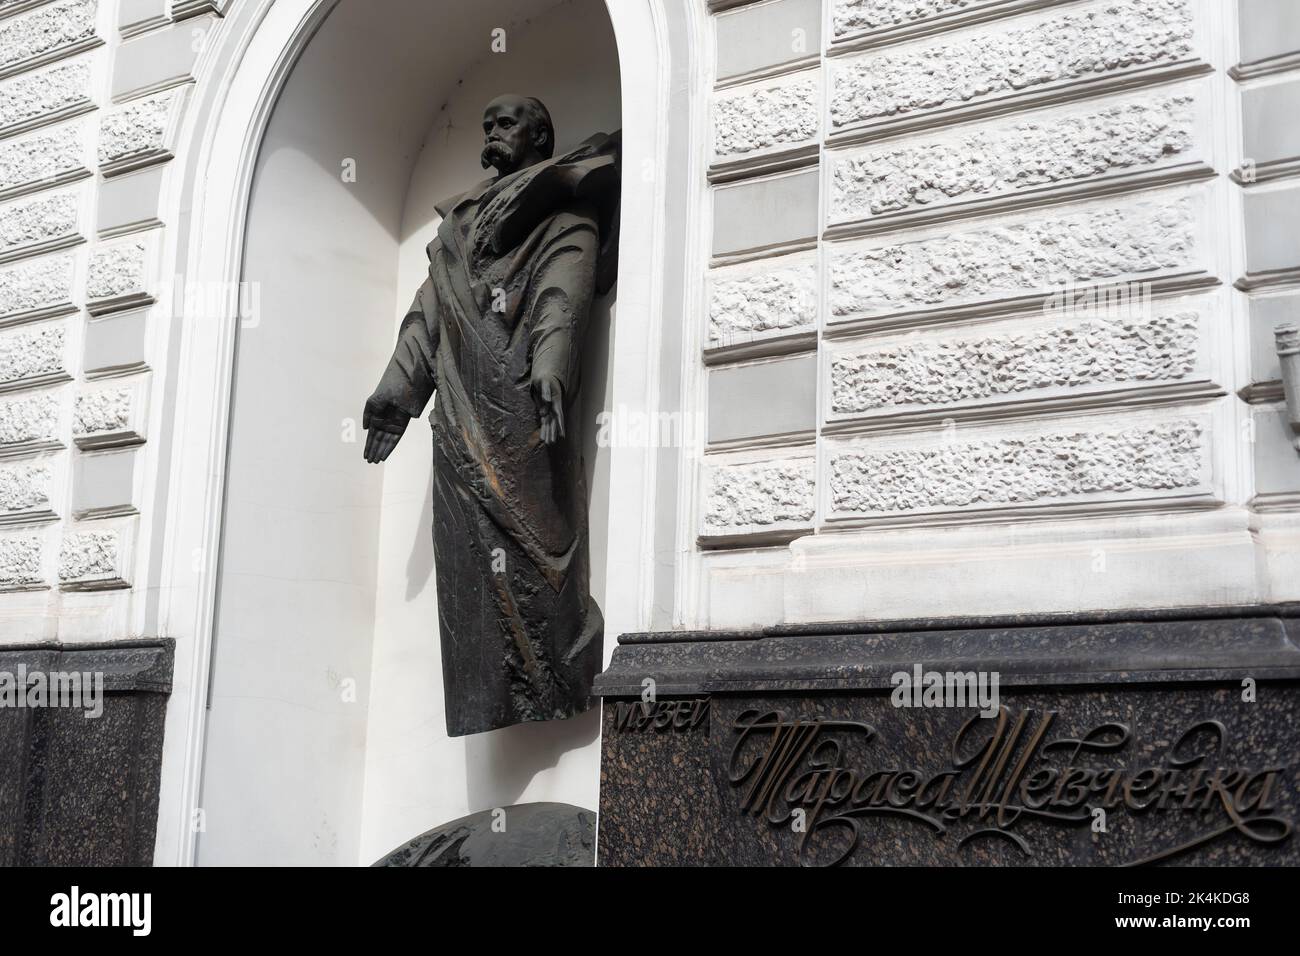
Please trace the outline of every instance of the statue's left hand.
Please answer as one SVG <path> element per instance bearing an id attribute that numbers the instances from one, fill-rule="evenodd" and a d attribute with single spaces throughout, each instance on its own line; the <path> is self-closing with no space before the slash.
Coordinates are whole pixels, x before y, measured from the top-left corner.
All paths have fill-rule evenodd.
<path id="1" fill-rule="evenodd" d="M 540 438 L 545 445 L 552 445 L 565 435 L 563 409 L 563 391 L 559 382 L 554 376 L 545 376 L 532 383 L 533 398 L 538 410 L 540 421 Z"/>

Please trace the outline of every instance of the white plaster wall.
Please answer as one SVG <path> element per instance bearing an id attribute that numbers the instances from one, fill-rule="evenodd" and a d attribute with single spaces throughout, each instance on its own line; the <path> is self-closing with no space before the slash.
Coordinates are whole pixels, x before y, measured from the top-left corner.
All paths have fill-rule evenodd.
<path id="1" fill-rule="evenodd" d="M 353 863 L 358 839 L 382 475 L 361 465 L 358 442 L 344 431 L 358 416 L 375 365 L 383 361 L 396 292 L 394 281 L 401 215 L 400 191 L 390 185 L 405 178 L 410 160 L 388 148 L 402 117 L 385 107 L 380 82 L 356 82 L 335 65 L 359 46 L 356 21 L 329 19 L 296 68 L 275 110 L 259 157 L 247 229 L 244 275 L 261 309 L 239 329 L 209 723 L 201 804 L 207 829 L 199 836 L 197 862 L 208 865 L 272 862 L 297 865 Z M 343 157 L 357 162 L 357 182 L 344 182 L 340 172 Z M 344 699 L 345 680 L 357 689 L 354 701 Z"/>
<path id="2" fill-rule="evenodd" d="M 824 0 L 823 49 L 792 56 L 791 29 L 812 29 L 800 0 L 710 5 L 717 59 L 711 71 L 710 166 L 713 257 L 705 272 L 708 381 L 683 403 L 710 410 L 709 443 L 697 460 L 697 585 L 683 603 L 686 626 L 725 628 L 791 623 L 1288 601 L 1297 593 L 1281 556 L 1292 533 L 1297 460 L 1267 423 L 1281 397 L 1267 358 L 1247 367 L 1252 340 L 1272 349 L 1267 295 L 1293 291 L 1297 280 L 1287 201 L 1295 195 L 1295 143 L 1260 131 L 1285 128 L 1293 47 L 1253 43 L 1287 34 L 1276 12 L 1197 0 L 1092 0 L 1062 4 L 992 0 L 973 18 L 965 0 Z M 1123 281 L 1152 295 L 1150 314 L 1134 327 L 1113 316 L 1098 326 L 1044 307 L 1066 276 L 1077 288 Z M 766 394 L 802 395 L 811 388 L 820 398 L 816 424 L 758 412 Z M 1006 466 L 1027 448 L 1050 449 L 1036 464 Z M 1111 52 L 1103 68 L 1080 52 L 1100 43 Z M 1077 481 L 1094 460 L 1098 480 Z M 997 384 L 965 387 L 971 376 Z"/>
<path id="3" fill-rule="evenodd" d="M 458 739 L 446 735 L 431 532 L 431 442 L 427 420 L 412 423 L 397 450 L 383 466 L 384 478 L 360 862 L 367 863 L 426 829 L 474 811 L 536 800 L 552 800 L 596 808 L 599 767 L 597 709 L 570 721 L 524 725 Z M 442 103 L 413 170 L 403 214 L 398 264 L 398 300 L 393 316 L 398 321 L 428 270 L 425 247 L 440 221 L 433 205 L 486 177 L 479 163 L 482 107 L 505 91 L 537 96 L 547 105 L 556 128 L 557 152 L 570 148 L 595 131 L 611 132 L 621 126 L 618 56 L 603 0 L 571 0 L 507 33 L 506 53 L 487 53 L 466 72 Z M 596 414 L 608 406 L 611 335 L 610 295 L 593 312 L 584 368 L 581 415 L 590 495 L 592 593 L 603 608 L 609 499 L 608 450 L 595 448 Z M 393 339 L 395 320 L 382 338 L 386 349 Z"/>

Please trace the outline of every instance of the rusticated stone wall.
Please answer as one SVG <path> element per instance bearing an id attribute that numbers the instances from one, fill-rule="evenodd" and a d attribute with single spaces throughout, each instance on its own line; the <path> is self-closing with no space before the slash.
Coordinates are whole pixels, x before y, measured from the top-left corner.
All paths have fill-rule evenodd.
<path id="1" fill-rule="evenodd" d="M 843 580 L 871 546 L 870 528 L 913 528 L 918 552 L 940 541 L 934 534 L 999 517 L 981 569 L 963 580 L 1000 576 L 996 542 L 1063 515 L 1096 523 L 1098 538 L 1118 534 L 1117 517 L 1178 510 L 1237 512 L 1237 527 L 1300 526 L 1300 461 L 1285 447 L 1276 361 L 1265 339 L 1273 324 L 1300 317 L 1300 228 L 1281 223 L 1299 193 L 1300 140 L 1283 132 L 1300 102 L 1300 39 L 1274 0 L 980 0 L 709 0 L 718 64 L 746 63 L 713 75 L 708 173 L 714 212 L 699 343 L 706 376 L 735 401 L 745 372 L 769 391 L 778 376 L 815 375 L 820 407 L 803 429 L 733 440 L 735 411 L 710 400 L 715 427 L 699 464 L 695 530 L 702 580 L 699 623 L 769 624 L 792 572 L 811 590 L 785 606 L 808 609 L 824 597 L 815 571 L 782 554 L 792 539 L 803 538 L 796 554 L 823 554 Z M 1276 588 L 1285 558 L 1245 600 L 1293 599 Z M 816 180 L 816 223 L 788 200 Z M 739 55 L 737 37 L 758 37 L 766 59 Z M 1141 601 L 1164 601 L 1155 582 Z M 813 352 L 817 363 L 779 361 Z M 1239 37 L 1239 48 L 1224 50 L 1223 36 Z M 789 379 L 792 395 L 809 384 Z"/>
<path id="2" fill-rule="evenodd" d="M 160 185 L 169 174 L 175 140 L 203 53 L 221 28 L 226 3 L 162 0 L 8 0 L 0 4 L 0 641 L 118 638 L 140 579 L 134 563 L 142 518 L 154 503 L 144 466 L 158 426 L 150 400 L 172 309 L 165 296 L 164 237 L 169 226 L 160 210 Z M 98 468 L 100 455 L 130 458 L 127 467 Z"/>

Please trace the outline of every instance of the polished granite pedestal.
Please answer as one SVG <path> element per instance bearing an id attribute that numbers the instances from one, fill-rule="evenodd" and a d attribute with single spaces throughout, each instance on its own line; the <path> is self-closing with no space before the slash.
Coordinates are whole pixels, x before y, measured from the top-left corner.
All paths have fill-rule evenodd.
<path id="1" fill-rule="evenodd" d="M 153 863 L 165 711 L 171 688 L 174 644 L 171 640 L 143 640 L 80 645 L 48 643 L 0 648 L 0 866 L 139 866 Z"/>
<path id="2" fill-rule="evenodd" d="M 1300 818 L 1300 605 L 774 627 L 744 632 L 668 632 L 625 635 L 594 689 L 603 699 L 598 865 L 1294 865 L 1300 861 L 1295 825 Z"/>

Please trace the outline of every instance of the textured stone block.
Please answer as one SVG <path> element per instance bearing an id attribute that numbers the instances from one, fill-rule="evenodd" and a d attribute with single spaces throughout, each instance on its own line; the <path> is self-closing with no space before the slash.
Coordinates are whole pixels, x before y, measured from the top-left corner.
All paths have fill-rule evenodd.
<path id="1" fill-rule="evenodd" d="M 56 469 L 52 459 L 46 458 L 37 460 L 0 463 L 0 526 L 55 519 L 57 515 L 51 504 Z"/>
<path id="2" fill-rule="evenodd" d="M 84 57 L 35 72 L 22 74 L 0 83 L 0 134 L 11 135 L 52 120 L 77 114 L 92 107 L 92 59 Z"/>
<path id="3" fill-rule="evenodd" d="M 56 394 L 48 391 L 0 402 L 0 458 L 25 453 L 35 449 L 57 447 L 59 431 L 61 405 Z"/>
<path id="4" fill-rule="evenodd" d="M 1111 504 L 1123 499 L 1204 493 L 1207 470 L 1207 437 L 1202 423 L 1189 419 L 1118 426 L 1054 426 L 1021 434 L 968 438 L 959 430 L 950 440 L 912 439 L 911 446 L 880 442 L 861 448 L 831 452 L 827 479 L 830 508 L 834 516 L 883 516 L 1020 507 L 1094 500 Z"/>
<path id="5" fill-rule="evenodd" d="M 103 42 L 96 35 L 97 0 L 62 0 L 29 11 L 0 22 L 0 77 Z"/>
<path id="6" fill-rule="evenodd" d="M 75 121 L 70 123 L 0 143 L 0 198 L 38 189 L 50 188 L 87 174 L 86 153 L 86 130 L 84 122 Z"/>
<path id="7" fill-rule="evenodd" d="M 0 391 L 69 380 L 65 365 L 65 344 L 66 330 L 62 324 L 45 325 L 0 331 Z"/>
<path id="8" fill-rule="evenodd" d="M 17 200 L 0 207 L 0 262 L 41 251 L 71 244 L 81 239 L 80 222 L 80 202 L 83 196 L 77 191 L 64 191 L 51 194 L 47 193 Z"/>
<path id="9" fill-rule="evenodd" d="M 72 287 L 74 272 L 74 261 L 71 255 L 66 254 L 22 261 L 0 268 L 0 325 L 72 311 Z"/>
<path id="10" fill-rule="evenodd" d="M 65 534 L 60 549 L 58 575 L 61 587 L 67 590 L 93 590 L 129 587 L 126 577 L 127 543 L 125 526 L 91 530 L 81 530 Z"/>
<path id="11" fill-rule="evenodd" d="M 986 331 L 949 338 L 914 339 L 886 347 L 852 348 L 831 356 L 831 413 L 841 415 L 988 402 L 1013 397 L 1028 399 L 1048 393 L 1062 395 L 1095 387 L 1123 385 L 1130 387 L 1183 380 L 1197 367 L 1201 319 L 1194 309 L 1148 315 L 1068 317 L 1015 332 L 995 334 Z"/>
<path id="12" fill-rule="evenodd" d="M 915 23 L 929 19 L 939 18 L 959 12 L 971 6 L 971 0 L 830 0 L 832 33 L 836 39 L 855 34 L 873 32 Z"/>
<path id="13" fill-rule="evenodd" d="M 73 406 L 73 438 L 78 447 L 85 449 L 112 447 L 143 442 L 143 382 L 137 381 L 128 385 L 99 388 L 82 392 L 76 396 Z"/>
<path id="14" fill-rule="evenodd" d="M 933 307 L 1003 300 L 1046 292 L 1067 282 L 1087 283 L 1128 278 L 1154 279 L 1162 273 L 1187 274 L 1199 271 L 1197 240 L 1199 207 L 1190 196 L 1171 200 L 1141 200 L 1055 215 L 1041 214 L 992 227 L 984 226 L 918 240 L 864 248 L 847 247 L 834 253 L 829 261 L 831 310 L 833 317 L 890 315 Z"/>
<path id="15" fill-rule="evenodd" d="M 776 83 L 729 90 L 715 98 L 713 109 L 714 152 L 718 158 L 733 158 L 755 152 L 774 150 L 811 141 L 817 137 L 820 113 L 819 74 L 813 71 Z"/>
<path id="16" fill-rule="evenodd" d="M 1175 95 L 1156 95 L 1109 105 L 1057 111 L 1008 123 L 997 123 L 934 138 L 847 154 L 832 163 L 830 221 L 838 222 L 986 200 L 1031 189 L 1066 185 L 1107 175 L 1190 161 L 1195 158 L 1197 108 L 1190 89 Z"/>
<path id="17" fill-rule="evenodd" d="M 815 514 L 815 460 L 811 458 L 793 458 L 779 461 L 764 461 L 712 466 L 706 469 L 704 507 L 700 536 L 707 538 L 768 534 L 810 528 Z"/>
<path id="18" fill-rule="evenodd" d="M 43 537 L 35 534 L 0 535 L 0 591 L 28 590 L 45 586 L 45 575 L 43 555 Z"/>
<path id="19" fill-rule="evenodd" d="M 99 162 L 106 172 L 117 172 L 170 158 L 169 137 L 173 117 L 178 110 L 184 90 L 175 89 L 127 101 L 108 112 L 101 122 L 98 149 Z"/>
<path id="20" fill-rule="evenodd" d="M 1096 78 L 1137 68 L 1176 64 L 1193 56 L 1193 19 L 1190 0 L 1117 0 L 1062 12 L 1056 11 L 956 39 L 943 39 L 902 51 L 875 53 L 844 62 L 832 70 L 830 114 L 833 129 L 1012 95 L 1021 95 L 1052 84 Z"/>
<path id="21" fill-rule="evenodd" d="M 87 309 L 94 315 L 135 307 L 152 301 L 150 293 L 149 242 L 143 239 L 133 239 L 101 246 L 93 251 L 90 258 L 87 283 Z"/>
<path id="22" fill-rule="evenodd" d="M 708 346 L 720 347 L 751 341 L 755 338 L 815 327 L 818 306 L 817 273 L 815 261 L 803 260 L 775 269 L 769 267 L 760 272 L 731 270 L 714 274 L 709 283 L 708 312 Z"/>
<path id="23" fill-rule="evenodd" d="M 865 35 L 887 35 L 891 37 L 909 30 L 951 29 L 960 24 L 982 21 L 1015 13 L 1032 4 L 1032 0 L 830 0 L 833 40 L 838 41 Z"/>

